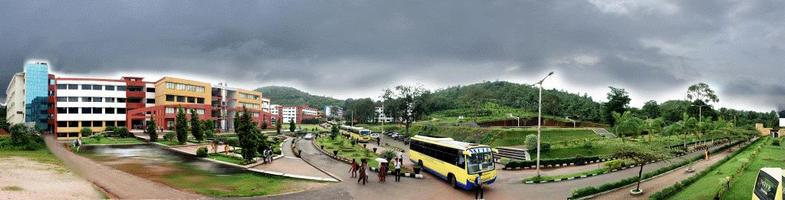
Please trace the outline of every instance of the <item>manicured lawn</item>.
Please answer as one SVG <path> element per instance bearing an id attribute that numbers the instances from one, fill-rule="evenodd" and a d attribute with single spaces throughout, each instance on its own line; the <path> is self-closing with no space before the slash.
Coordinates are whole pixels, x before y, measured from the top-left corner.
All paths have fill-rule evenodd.
<path id="1" fill-rule="evenodd" d="M 313 128 L 316 128 L 318 132 L 319 131 L 330 131 L 327 129 L 323 128 L 320 126 L 316 124 L 302 124 L 297 126 L 300 127 L 304 130 L 308 131 L 312 131 Z M 289 125 L 285 126 L 285 128 L 288 132 L 288 126 Z M 283 129 L 282 130 L 283 132 Z"/>
<path id="2" fill-rule="evenodd" d="M 542 142 L 555 144 L 570 141 L 602 138 L 589 129 L 577 128 L 576 129 L 570 128 L 542 128 L 541 135 Z M 498 134 L 491 145 L 494 146 L 512 146 L 525 144 L 525 136 L 531 134 L 536 135 L 537 131 L 536 128 L 516 128 L 512 129 L 505 129 Z"/>
<path id="3" fill-rule="evenodd" d="M 685 188 L 669 198 L 674 200 L 687 199 L 713 199 L 717 191 L 722 187 L 722 179 L 735 173 L 742 165 L 741 160 L 745 160 L 757 162 L 757 160 L 774 158 L 775 157 L 781 157 L 782 153 L 782 149 L 778 150 L 780 154 L 776 155 L 769 153 L 764 154 L 761 152 L 755 159 L 751 159 L 752 153 L 757 146 L 770 144 L 765 138 L 761 138 L 762 141 L 757 142 L 732 158 Z M 755 176 L 754 174 L 750 180 L 745 182 L 748 178 L 737 179 L 737 183 L 733 185 L 740 184 L 739 188 L 738 188 L 725 194 L 737 193 L 741 194 L 733 194 L 740 198 L 728 198 L 731 199 L 750 199 L 751 189 Z M 756 168 L 755 163 L 746 170 L 756 174 L 759 167 Z M 765 147 L 761 151 L 776 151 L 769 147 Z M 749 189 L 744 193 L 742 185 L 747 184 Z"/>
<path id="4" fill-rule="evenodd" d="M 249 164 L 251 163 L 246 163 L 242 158 L 234 157 L 236 156 L 227 155 L 219 153 L 212 153 L 208 155 L 208 158 L 217 160 L 231 163 L 239 165 L 244 165 Z"/>
<path id="5" fill-rule="evenodd" d="M 764 141 L 761 151 L 755 160 L 754 159 L 749 167 L 743 171 L 741 175 L 736 178 L 735 182 L 733 182 L 729 191 L 724 195 L 722 199 L 750 199 L 757 174 L 760 169 L 766 167 L 772 167 L 785 168 L 785 150 L 782 146 L 775 146 L 771 145 L 771 140 L 767 141 Z"/>
<path id="6" fill-rule="evenodd" d="M 338 156 L 352 159 L 356 159 L 358 163 L 364 158 L 368 160 L 368 166 L 373 167 L 378 167 L 378 163 L 375 159 L 379 157 L 376 154 L 369 150 L 361 146 L 362 144 L 358 143 L 352 146 L 348 139 L 339 136 L 334 140 L 330 139 L 330 137 L 320 137 L 316 142 L 317 146 L 324 145 L 324 149 L 329 153 L 331 153 L 335 150 L 338 150 Z"/>
<path id="7" fill-rule="evenodd" d="M 131 137 L 127 138 L 113 137 L 86 137 L 88 138 L 83 138 L 83 144 L 141 144 L 146 143 L 138 139 Z"/>
<path id="8" fill-rule="evenodd" d="M 163 177 L 162 181 L 169 185 L 179 188 L 205 195 L 220 197 L 241 197 L 277 194 L 287 189 L 287 185 L 295 182 L 290 179 L 279 177 L 262 175 L 249 172 L 245 172 L 222 174 L 211 173 L 207 171 L 201 170 L 187 164 L 178 164 L 181 169 L 183 169 L 183 173 L 172 173 Z"/>
<path id="9" fill-rule="evenodd" d="M 545 152 L 541 152 L 541 158 L 544 159 L 569 158 L 573 158 L 579 155 L 586 157 L 591 156 L 599 156 L 611 154 L 613 149 L 609 146 L 605 145 L 601 145 L 595 144 L 591 148 L 587 148 L 580 146 L 575 147 L 559 148 L 550 149 L 549 151 Z M 532 157 L 536 157 L 536 151 L 531 151 L 530 153 Z"/>

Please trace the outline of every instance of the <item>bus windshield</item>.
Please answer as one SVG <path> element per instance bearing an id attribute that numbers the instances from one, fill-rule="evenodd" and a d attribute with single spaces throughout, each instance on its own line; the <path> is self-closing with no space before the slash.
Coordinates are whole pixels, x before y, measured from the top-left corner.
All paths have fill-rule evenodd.
<path id="1" fill-rule="evenodd" d="M 491 152 L 486 152 L 482 153 L 474 153 L 470 155 L 467 156 L 468 166 L 468 173 L 473 174 L 486 171 L 493 170 L 494 168 L 493 157 Z"/>
<path id="2" fill-rule="evenodd" d="M 777 190 L 779 184 L 776 179 L 761 171 L 758 176 L 755 186 L 754 190 L 754 194 L 761 200 L 774 200 Z"/>

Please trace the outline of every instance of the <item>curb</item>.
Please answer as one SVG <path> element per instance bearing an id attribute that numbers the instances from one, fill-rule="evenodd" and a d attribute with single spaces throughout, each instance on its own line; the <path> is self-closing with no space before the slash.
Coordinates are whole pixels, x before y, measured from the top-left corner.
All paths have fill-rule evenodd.
<path id="1" fill-rule="evenodd" d="M 333 159 L 347 164 L 351 164 L 351 162 L 349 159 L 337 156 L 331 155 L 327 152 L 325 150 L 321 149 L 315 144 L 315 140 L 311 140 L 311 143 L 315 149 L 316 149 L 325 155 Z M 420 174 L 410 174 L 413 176 L 404 176 L 414 178 L 421 179 L 424 177 Z M 369 170 L 378 173 L 375 169 L 374 167 L 369 167 Z M 409 173 L 405 173 L 403 174 L 407 174 Z M 317 169 L 319 169 L 318 166 Z"/>

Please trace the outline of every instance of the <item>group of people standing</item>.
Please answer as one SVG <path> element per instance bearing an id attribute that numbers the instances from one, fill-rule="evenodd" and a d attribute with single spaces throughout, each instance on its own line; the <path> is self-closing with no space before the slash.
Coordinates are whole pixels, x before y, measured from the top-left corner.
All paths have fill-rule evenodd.
<path id="1" fill-rule="evenodd" d="M 350 171 L 351 177 L 352 178 L 358 177 L 358 183 L 362 183 L 364 186 L 368 181 L 368 161 L 362 158 L 359 164 L 356 159 L 352 160 Z M 393 174 L 395 177 L 395 182 L 400 182 L 401 172 L 401 168 L 403 164 L 403 160 L 400 156 L 393 159 L 393 168 L 394 166 Z M 388 163 L 384 163 L 380 164 L 379 172 L 378 174 L 379 182 L 386 182 L 386 178 L 388 170 Z"/>
<path id="2" fill-rule="evenodd" d="M 262 155 L 263 163 L 272 163 L 274 159 L 273 158 L 274 153 L 272 149 L 268 147 L 262 151 Z"/>

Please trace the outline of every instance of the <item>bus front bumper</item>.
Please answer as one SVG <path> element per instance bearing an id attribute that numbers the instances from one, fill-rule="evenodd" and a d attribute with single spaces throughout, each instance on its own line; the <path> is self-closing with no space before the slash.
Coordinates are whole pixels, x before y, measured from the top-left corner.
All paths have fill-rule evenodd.
<path id="1" fill-rule="evenodd" d="M 467 179 L 467 181 L 465 184 L 457 183 L 459 186 L 461 188 L 465 190 L 471 190 L 476 188 L 478 186 L 472 181 L 468 181 Z M 484 181 L 483 185 L 489 185 L 494 183 L 496 179 L 496 177 L 493 177 L 495 178 L 485 181 Z"/>

